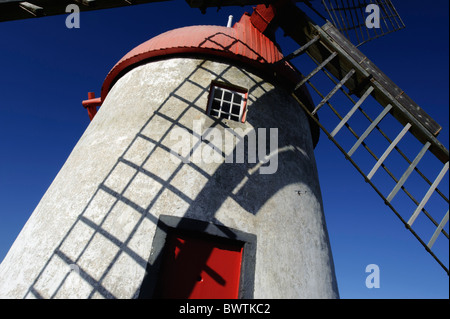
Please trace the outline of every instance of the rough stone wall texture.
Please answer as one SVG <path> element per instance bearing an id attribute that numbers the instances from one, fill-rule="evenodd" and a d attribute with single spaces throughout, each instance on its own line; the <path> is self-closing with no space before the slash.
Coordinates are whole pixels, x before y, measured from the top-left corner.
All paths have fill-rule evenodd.
<path id="1" fill-rule="evenodd" d="M 138 295 L 149 257 L 158 218 L 161 214 L 199 219 L 257 235 L 254 298 L 337 298 L 338 293 L 333 264 L 323 212 L 322 203 L 308 121 L 298 106 L 284 90 L 267 82 L 249 70 L 210 60 L 187 58 L 173 58 L 140 65 L 119 79 L 21 232 L 0 267 L 0 297 L 8 298 L 134 298 Z M 269 153 L 269 128 L 278 128 L 277 149 L 266 164 L 250 162 L 246 144 L 244 163 L 224 163 L 224 157 L 230 151 L 222 146 L 230 128 L 238 132 L 267 128 L 267 153 Z M 248 115 L 245 123 L 214 119 L 205 114 L 211 80 L 228 82 L 248 89 Z M 261 168 L 276 164 L 275 174 L 261 174 Z M 190 141 L 189 148 L 179 146 L 184 137 Z M 214 134 L 207 134 L 207 127 L 214 127 Z M 243 137 L 233 145 L 243 144 Z M 216 136 L 219 131 L 224 139 Z"/>

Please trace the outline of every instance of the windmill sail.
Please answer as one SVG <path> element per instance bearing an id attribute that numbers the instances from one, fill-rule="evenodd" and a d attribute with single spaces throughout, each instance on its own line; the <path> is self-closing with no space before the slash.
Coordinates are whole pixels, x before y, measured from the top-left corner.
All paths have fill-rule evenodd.
<path id="1" fill-rule="evenodd" d="M 312 67 L 312 71 L 295 87 L 294 97 L 302 86 L 309 85 L 310 89 L 318 95 L 318 102 L 314 109 L 310 109 L 297 97 L 298 102 L 315 123 L 319 125 L 322 130 L 384 201 L 404 225 L 448 274 L 448 250 L 449 237 L 447 229 L 449 216 L 448 186 L 449 152 L 436 138 L 442 128 L 362 53 L 334 26 L 329 21 L 322 27 L 314 24 L 297 6 L 293 5 L 287 9 L 276 13 L 282 15 L 279 26 L 300 45 L 299 49 L 287 56 L 284 60 L 291 60 L 301 55 L 309 57 L 317 67 Z M 446 252 L 439 257 L 434 249 L 438 239 L 447 248 L 438 250 Z M 352 103 L 339 103 L 339 108 L 333 101 L 339 96 Z M 405 201 L 401 196 L 411 201 L 410 209 L 403 211 Z M 348 134 L 355 140 L 351 145 L 345 145 L 349 138 L 340 138 Z M 321 87 L 325 87 L 324 79 L 329 82 L 331 89 L 323 89 L 316 86 L 319 82 Z M 415 153 L 409 154 L 406 150 L 416 149 Z M 425 186 L 419 189 L 418 185 L 423 182 Z M 319 80 L 315 79 L 320 75 L 324 76 Z M 330 121 L 333 116 L 337 122 Z"/>
<path id="2" fill-rule="evenodd" d="M 31 0 L 27 1 L 17 0 L 0 0 L 0 22 L 23 19 L 36 18 L 55 15 L 64 15 L 74 11 L 67 10 L 67 6 L 71 4 L 76 4 L 81 12 L 113 8 L 156 2 L 170 1 L 168 0 L 134 0 L 130 1 L 114 0 Z"/>
<path id="3" fill-rule="evenodd" d="M 328 14 L 333 25 L 353 43 L 359 46 L 367 42 L 393 32 L 403 29 L 405 25 L 394 6 L 390 0 L 322 0 L 322 3 Z M 371 14 L 376 14 L 377 19 L 371 19 Z M 366 27 L 369 25 L 376 24 L 376 27 Z"/>

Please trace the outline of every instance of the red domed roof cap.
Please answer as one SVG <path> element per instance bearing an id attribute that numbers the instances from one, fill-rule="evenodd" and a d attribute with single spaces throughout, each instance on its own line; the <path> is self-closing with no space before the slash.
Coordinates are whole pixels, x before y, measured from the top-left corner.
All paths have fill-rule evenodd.
<path id="1" fill-rule="evenodd" d="M 149 40 L 138 46 L 125 55 L 111 70 L 104 81 L 101 94 L 103 101 L 114 83 L 117 77 L 122 75 L 122 71 L 127 68 L 146 59 L 173 54 L 188 53 L 197 53 L 210 54 L 240 60 L 255 66 L 266 66 L 280 60 L 283 56 L 275 44 L 258 30 L 253 25 L 250 20 L 250 15 L 246 13 L 242 17 L 232 28 L 219 26 L 197 26 L 185 27 L 169 31 L 159 35 Z"/>

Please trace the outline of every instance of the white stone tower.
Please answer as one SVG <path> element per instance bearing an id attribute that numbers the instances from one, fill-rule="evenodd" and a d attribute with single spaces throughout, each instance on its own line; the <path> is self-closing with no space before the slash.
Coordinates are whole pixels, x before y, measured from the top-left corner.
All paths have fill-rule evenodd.
<path id="1" fill-rule="evenodd" d="M 85 105 L 92 111 L 99 102 L 101 107 L 19 235 L 0 267 L 0 297 L 7 298 L 205 298 L 339 298 L 325 221 L 313 149 L 318 137 L 317 128 L 310 126 L 307 117 L 289 93 L 292 85 L 301 75 L 286 63 L 273 66 L 282 56 L 276 45 L 255 26 L 250 15 L 246 14 L 232 27 L 206 26 L 187 27 L 166 32 L 136 47 L 117 63 L 105 79 L 100 98 L 86 101 Z M 299 94 L 305 103 L 309 103 L 309 94 L 305 91 Z"/>

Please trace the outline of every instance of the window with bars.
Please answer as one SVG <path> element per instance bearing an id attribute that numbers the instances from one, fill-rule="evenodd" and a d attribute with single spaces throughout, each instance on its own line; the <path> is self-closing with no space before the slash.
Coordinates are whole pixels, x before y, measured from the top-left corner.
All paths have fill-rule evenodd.
<path id="1" fill-rule="evenodd" d="M 224 84 L 214 82 L 211 84 L 209 100 L 207 111 L 207 114 L 214 117 L 237 121 L 240 122 L 245 122 L 246 114 L 247 91 L 245 89 L 228 86 Z"/>

